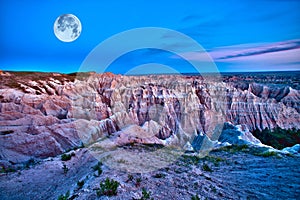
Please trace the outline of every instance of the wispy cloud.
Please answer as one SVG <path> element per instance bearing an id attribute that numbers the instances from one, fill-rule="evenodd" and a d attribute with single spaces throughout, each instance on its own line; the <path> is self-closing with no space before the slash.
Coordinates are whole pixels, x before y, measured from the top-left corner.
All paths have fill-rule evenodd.
<path id="1" fill-rule="evenodd" d="M 300 62 L 300 40 L 289 40 L 291 41 L 286 41 L 274 43 L 264 44 L 248 44 L 232 46 L 228 46 L 216 48 L 208 52 L 215 62 L 225 62 L 244 61 L 251 62 L 264 61 L 268 63 L 275 63 Z M 206 57 L 204 52 L 186 52 L 180 55 L 190 60 L 199 61 L 205 61 Z"/>
<path id="2" fill-rule="evenodd" d="M 300 40 L 290 40 L 292 41 L 287 41 L 276 43 L 259 46 L 251 48 L 243 49 L 244 50 L 239 49 L 237 50 L 232 47 L 224 51 L 218 51 L 212 52 L 212 55 L 215 59 L 220 60 L 224 60 L 232 58 L 242 57 L 259 55 L 264 54 L 279 52 L 281 52 L 289 50 L 299 49 L 300 47 Z M 225 49 L 227 48 L 222 48 Z"/>

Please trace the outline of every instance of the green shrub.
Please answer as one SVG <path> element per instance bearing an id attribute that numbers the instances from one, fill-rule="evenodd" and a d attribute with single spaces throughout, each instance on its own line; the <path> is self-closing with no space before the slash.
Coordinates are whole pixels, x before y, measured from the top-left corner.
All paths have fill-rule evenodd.
<path id="1" fill-rule="evenodd" d="M 75 153 L 74 152 L 70 154 L 63 154 L 61 155 L 61 159 L 62 161 L 66 161 L 70 160 L 72 156 L 75 156 Z"/>
<path id="2" fill-rule="evenodd" d="M 117 195 L 117 191 L 118 187 L 120 184 L 119 182 L 112 179 L 106 178 L 106 180 L 105 181 L 100 183 L 100 187 L 97 191 L 97 196 L 105 195 L 108 196 L 113 196 Z"/>
<path id="3" fill-rule="evenodd" d="M 103 172 L 101 166 L 103 165 L 102 162 L 99 161 L 96 165 L 92 167 L 93 169 L 93 170 L 98 172 L 98 176 L 100 176 L 102 173 Z"/>
<path id="4" fill-rule="evenodd" d="M 200 200 L 199 196 L 197 195 L 195 195 L 191 197 L 191 200 Z"/>
<path id="5" fill-rule="evenodd" d="M 58 198 L 58 200 L 67 200 L 69 198 L 70 194 L 70 193 L 68 190 L 67 193 L 64 195 L 60 195 Z"/>
<path id="6" fill-rule="evenodd" d="M 33 158 L 29 159 L 26 163 L 25 161 L 24 167 L 27 169 L 31 167 L 30 166 L 37 164 L 36 163 L 34 159 Z"/>
<path id="7" fill-rule="evenodd" d="M 16 169 L 12 168 L 13 167 L 9 167 L 5 168 L 4 166 L 1 166 L 0 173 L 7 173 L 12 172 L 16 172 Z"/>
<path id="8" fill-rule="evenodd" d="M 135 183 L 136 187 L 139 187 L 141 183 L 141 178 L 137 178 L 136 181 L 136 185 Z"/>
<path id="9" fill-rule="evenodd" d="M 77 184 L 78 188 L 82 188 L 85 182 L 84 181 L 83 179 L 82 181 L 78 181 Z"/>
<path id="10" fill-rule="evenodd" d="M 156 178 L 163 178 L 167 175 L 160 173 L 155 174 L 153 177 Z"/>
<path id="11" fill-rule="evenodd" d="M 265 129 L 261 131 L 259 130 L 255 130 L 253 131 L 253 135 L 259 139 L 262 143 L 273 147 L 280 150 L 286 147 L 290 147 L 295 145 L 296 144 L 300 143 L 300 129 L 293 128 L 291 129 L 283 129 L 279 127 L 277 127 L 272 130 L 265 128 Z"/>
<path id="12" fill-rule="evenodd" d="M 147 190 L 144 188 L 142 188 L 142 197 L 138 200 L 145 200 L 149 199 L 153 200 L 153 198 L 151 198 L 151 192 L 149 191 L 148 193 Z"/>
<path id="13" fill-rule="evenodd" d="M 62 168 L 65 175 L 69 170 L 69 168 L 65 165 L 67 164 L 63 164 L 63 167 Z"/>
<path id="14" fill-rule="evenodd" d="M 202 167 L 203 170 L 208 172 L 212 172 L 213 171 L 205 162 Z"/>
<path id="15" fill-rule="evenodd" d="M 127 181 L 125 182 L 133 181 L 134 178 L 132 174 L 128 174 L 127 179 Z"/>

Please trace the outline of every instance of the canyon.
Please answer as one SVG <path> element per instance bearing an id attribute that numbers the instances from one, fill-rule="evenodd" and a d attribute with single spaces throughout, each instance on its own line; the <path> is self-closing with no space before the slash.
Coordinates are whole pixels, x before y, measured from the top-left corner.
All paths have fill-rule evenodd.
<path id="1" fill-rule="evenodd" d="M 128 144 L 133 142 L 163 144 L 179 144 L 183 146 L 188 142 L 192 143 L 193 138 L 200 134 L 207 134 L 211 140 L 218 140 L 224 123 L 229 122 L 235 125 L 241 125 L 250 132 L 257 129 L 280 127 L 284 129 L 294 128 L 299 129 L 300 109 L 300 94 L 299 90 L 288 85 L 278 84 L 263 84 L 257 83 L 246 77 L 236 76 L 230 77 L 226 76 L 217 80 L 213 76 L 205 78 L 200 76 L 184 75 L 128 76 L 115 75 L 110 73 L 99 74 L 93 73 L 61 74 L 56 73 L 2 72 L 1 77 L 0 100 L 0 120 L 1 144 L 0 159 L 17 163 L 26 161 L 32 157 L 41 158 L 58 155 L 69 149 L 82 145 L 90 144 L 102 137 L 108 136 L 118 132 L 118 145 Z"/>
<path id="2" fill-rule="evenodd" d="M 11 178 L 12 182 L 20 180 L 27 182 L 30 173 L 35 179 L 33 184 L 39 184 L 37 175 L 33 175 L 35 171 L 40 175 L 47 174 L 49 178 L 53 177 L 44 169 L 48 169 L 58 176 L 60 167 L 59 155 L 74 151 L 76 155 L 72 160 L 74 167 L 71 180 L 75 181 L 77 171 L 82 177 L 91 173 L 87 170 L 99 159 L 105 164 L 104 170 L 113 169 L 115 174 L 124 175 L 116 170 L 138 173 L 150 173 L 169 166 L 178 167 L 174 164 L 188 152 L 206 159 L 210 151 L 232 145 L 246 145 L 254 149 L 262 149 L 266 152 L 276 152 L 287 164 L 298 165 L 299 146 L 289 147 L 283 152 L 261 143 L 252 133 L 256 130 L 273 129 L 279 127 L 283 129 L 300 129 L 300 97 L 299 82 L 300 72 L 283 74 L 225 74 L 221 76 L 213 74 L 203 76 L 190 74 L 178 75 L 127 76 L 108 73 L 99 74 L 92 72 L 66 74 L 30 72 L 5 72 L 0 72 L 0 166 L 4 169 L 20 170 L 21 176 L 14 173 L 1 177 L 0 187 L 5 189 L 4 199 L 8 198 L 14 189 L 5 185 L 6 179 Z M 238 154 L 234 162 L 241 163 L 244 157 L 265 163 L 263 159 L 277 163 L 273 158 L 258 158 L 254 155 L 265 155 L 261 152 L 250 155 Z M 64 187 L 56 191 L 52 187 L 49 199 L 55 199 L 59 192 L 63 192 L 68 184 L 64 182 Z M 83 192 L 83 196 L 75 189 L 73 193 L 84 199 L 90 193 L 96 185 L 90 185 L 87 193 Z M 220 194 L 226 196 L 234 194 L 235 186 L 231 185 L 232 189 L 228 192 L 223 188 Z M 230 160 L 230 154 L 222 152 L 212 153 Z M 33 197 L 38 195 L 29 188 L 29 193 L 25 192 L 25 185 L 22 193 Z M 217 172 L 216 179 L 217 184 L 224 183 Z M 22 171 L 24 166 L 35 163 L 29 170 Z M 201 189 L 208 198 L 218 199 L 218 196 L 212 196 Z M 153 153 L 144 154 L 147 148 L 154 148 Z M 157 153 L 168 158 L 163 160 L 155 157 Z M 240 167 L 225 167 L 225 170 L 238 170 Z M 289 197 L 288 188 L 284 188 L 286 193 L 281 197 Z M 183 192 L 183 199 L 192 194 Z M 246 163 L 246 168 L 250 170 L 251 163 Z M 194 172 L 198 167 L 191 169 L 183 169 Z M 271 197 L 256 194 L 264 199 Z M 291 188 L 296 188 L 300 185 L 296 183 Z M 241 198 L 245 198 L 247 194 L 243 192 Z M 191 176 L 188 171 L 184 176 Z M 145 145 L 142 150 L 139 145 Z M 299 170 L 294 174 L 299 176 Z M 293 174 L 288 174 L 290 180 Z M 79 169 L 86 166 L 86 170 Z M 124 194 L 123 198 L 130 198 Z M 42 184 L 41 188 L 48 187 Z M 14 198 L 20 199 L 21 195 Z M 152 163 L 158 163 L 157 167 Z"/>

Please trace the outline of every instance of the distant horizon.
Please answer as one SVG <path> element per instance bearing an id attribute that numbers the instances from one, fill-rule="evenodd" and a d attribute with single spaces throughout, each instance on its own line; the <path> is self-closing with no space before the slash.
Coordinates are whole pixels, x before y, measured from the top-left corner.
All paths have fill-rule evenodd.
<path id="1" fill-rule="evenodd" d="M 20 72 L 20 73 L 24 72 L 33 73 L 53 73 L 64 74 L 69 75 L 67 74 L 84 73 L 93 73 L 100 74 L 111 73 L 117 75 L 123 75 L 128 76 L 135 75 L 139 76 L 146 75 L 193 75 L 202 74 L 200 73 L 191 72 L 177 73 L 156 73 L 150 74 L 152 73 L 146 74 L 127 74 L 115 73 L 110 71 L 106 71 L 101 73 L 93 71 L 77 71 L 65 73 L 64 72 L 50 71 L 35 71 L 23 70 L 25 71 L 19 70 L 4 70 L 0 69 L 0 72 L 9 72 L 16 73 Z M 203 72 L 206 74 L 219 74 L 217 73 L 223 74 L 227 74 L 233 73 L 231 74 L 240 73 L 271 73 L 290 72 L 295 72 L 300 73 L 300 69 L 298 70 L 287 70 L 269 71 L 236 71 L 210 72 Z"/>

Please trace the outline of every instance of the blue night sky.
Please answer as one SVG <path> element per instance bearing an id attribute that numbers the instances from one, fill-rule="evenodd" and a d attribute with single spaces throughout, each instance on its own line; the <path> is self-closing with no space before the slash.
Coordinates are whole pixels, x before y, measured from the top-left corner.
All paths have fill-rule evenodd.
<path id="1" fill-rule="evenodd" d="M 233 71 L 263 71 L 300 70 L 300 0 L 235 0 L 217 1 L 185 0 L 180 1 L 168 0 L 159 1 L 139 0 L 116 1 L 102 0 L 45 0 L 41 1 L 31 0 L 1 0 L 0 5 L 1 29 L 0 36 L 0 70 L 61 72 L 66 73 L 78 71 L 86 56 L 101 42 L 117 33 L 131 29 L 145 27 L 161 27 L 175 30 L 183 33 L 197 41 L 209 54 L 215 62 L 219 70 L 224 72 Z M 158 63 L 169 66 L 180 72 L 191 72 L 187 62 L 179 57 L 171 53 L 155 49 L 144 49 L 128 53 L 118 58 L 107 70 L 116 73 L 125 73 L 136 66 L 141 65 L 148 67 L 147 63 Z M 55 37 L 53 30 L 53 24 L 57 17 L 68 12 L 77 16 L 82 24 L 82 32 L 79 38 L 73 42 L 69 43 L 62 42 Z M 200 53 L 189 51 L 186 45 L 178 43 L 185 57 L 195 61 L 202 59 Z M 114 51 L 114 48 L 107 51 Z"/>

